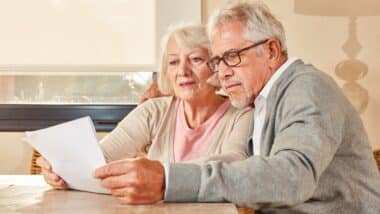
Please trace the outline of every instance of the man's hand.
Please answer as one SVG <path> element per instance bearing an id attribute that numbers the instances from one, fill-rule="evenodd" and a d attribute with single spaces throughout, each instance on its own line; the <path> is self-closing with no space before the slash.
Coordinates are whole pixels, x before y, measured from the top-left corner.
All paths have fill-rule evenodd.
<path id="1" fill-rule="evenodd" d="M 41 156 L 36 160 L 37 166 L 38 164 L 41 168 L 41 173 L 43 176 L 46 182 L 50 185 L 55 189 L 67 189 L 68 187 L 66 182 L 56 174 L 52 171 L 52 169 L 51 165 L 45 158 Z"/>
<path id="2" fill-rule="evenodd" d="M 166 96 L 167 95 L 162 94 L 159 89 L 157 83 L 153 82 L 155 83 L 152 83 L 150 87 L 145 91 L 139 102 L 139 104 L 140 104 L 151 98 Z"/>
<path id="3" fill-rule="evenodd" d="M 162 165 L 159 161 L 154 161 L 146 159 L 125 159 L 118 161 L 112 162 L 104 166 L 97 169 L 94 173 L 95 178 L 101 179 L 101 185 L 110 190 L 111 194 L 122 204 L 149 204 L 157 202 L 163 199 L 165 186 L 164 177 L 164 169 Z"/>

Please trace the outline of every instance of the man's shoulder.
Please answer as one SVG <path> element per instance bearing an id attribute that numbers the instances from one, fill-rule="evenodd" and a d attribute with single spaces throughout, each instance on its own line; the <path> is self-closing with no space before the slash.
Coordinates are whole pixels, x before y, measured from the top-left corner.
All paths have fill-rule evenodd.
<path id="1" fill-rule="evenodd" d="M 286 76 L 286 79 L 294 81 L 312 81 L 318 79 L 331 79 L 331 77 L 326 73 L 315 67 L 314 65 L 310 64 L 304 64 L 301 60 L 299 63 L 295 63 L 294 66 L 293 66 L 289 68 L 290 70 Z"/>
<path id="2" fill-rule="evenodd" d="M 300 65 L 293 68 L 293 70 L 288 73 L 288 77 L 284 78 L 276 85 L 275 89 L 268 98 L 268 102 L 271 107 L 273 112 L 282 113 L 278 115 L 289 115 L 290 113 L 305 112 L 305 116 L 311 112 L 315 112 L 313 114 L 333 115 L 337 118 L 339 114 L 342 118 L 349 114 L 355 114 L 354 108 L 351 105 L 331 76 L 317 69 L 311 65 Z M 276 108 L 279 111 L 275 111 Z"/>
<path id="3" fill-rule="evenodd" d="M 287 91 L 292 89 L 306 91 L 317 91 L 329 88 L 329 90 L 333 89 L 337 89 L 337 85 L 333 79 L 330 75 L 318 69 L 314 66 L 310 64 L 305 64 L 301 61 L 288 68 L 290 69 L 288 70 L 278 83 L 276 88 L 277 92 L 274 94 L 277 94 L 282 91 Z"/>
<path id="4" fill-rule="evenodd" d="M 287 72 L 278 80 L 272 89 L 268 98 L 268 102 L 272 104 L 279 103 L 286 105 L 290 108 L 308 103 L 310 104 L 317 104 L 321 102 L 329 102 L 333 100 L 337 103 L 339 99 L 344 103 L 342 93 L 335 81 L 326 73 L 314 67 L 314 66 L 301 63 L 296 63 L 295 65 L 291 66 Z"/>

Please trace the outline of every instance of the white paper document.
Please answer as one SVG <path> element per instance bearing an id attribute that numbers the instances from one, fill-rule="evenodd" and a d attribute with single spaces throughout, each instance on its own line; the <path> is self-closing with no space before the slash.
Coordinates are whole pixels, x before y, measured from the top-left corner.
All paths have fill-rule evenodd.
<path id="1" fill-rule="evenodd" d="M 26 132 L 26 141 L 34 147 L 44 157 L 51 163 L 54 172 L 64 179 L 71 189 L 100 193 L 104 193 L 109 194 L 109 191 L 100 186 L 100 181 L 92 176 L 95 169 L 106 164 L 105 160 L 96 136 L 96 132 L 90 117 L 84 117 L 78 119 L 35 131 Z"/>

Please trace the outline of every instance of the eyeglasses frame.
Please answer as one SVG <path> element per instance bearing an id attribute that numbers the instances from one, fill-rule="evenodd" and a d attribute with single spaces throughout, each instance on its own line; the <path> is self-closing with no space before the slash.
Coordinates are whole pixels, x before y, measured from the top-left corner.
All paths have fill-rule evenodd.
<path id="1" fill-rule="evenodd" d="M 241 56 L 240 54 L 245 51 L 258 46 L 266 43 L 269 39 L 265 39 L 251 45 L 235 51 L 228 51 L 224 53 L 223 53 L 222 57 L 216 56 L 207 61 L 207 65 L 212 72 L 216 73 L 219 71 L 212 68 L 211 61 L 218 59 L 218 62 L 215 64 L 218 66 L 222 60 L 226 66 L 231 67 L 235 67 L 241 64 Z M 226 54 L 230 54 L 233 53 L 237 55 L 239 60 L 239 62 L 235 64 L 232 65 L 228 63 L 225 59 Z"/>

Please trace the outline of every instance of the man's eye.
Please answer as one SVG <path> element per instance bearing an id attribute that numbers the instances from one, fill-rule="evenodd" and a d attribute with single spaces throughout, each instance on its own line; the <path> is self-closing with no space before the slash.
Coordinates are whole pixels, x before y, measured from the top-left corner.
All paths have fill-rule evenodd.
<path id="1" fill-rule="evenodd" d="M 225 59 L 228 60 L 236 60 L 234 59 L 238 58 L 238 53 L 234 52 L 229 52 L 231 53 L 227 53 L 225 56 Z"/>

